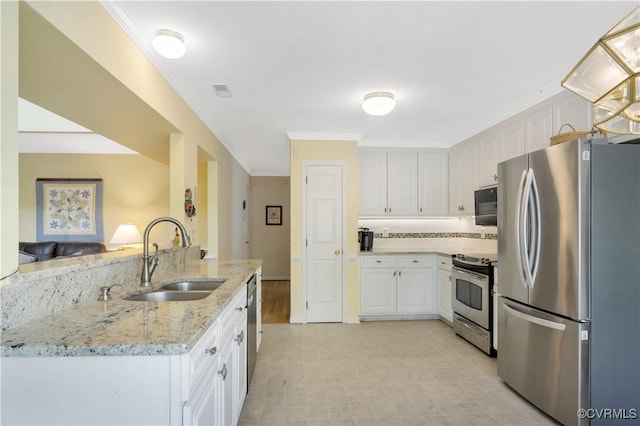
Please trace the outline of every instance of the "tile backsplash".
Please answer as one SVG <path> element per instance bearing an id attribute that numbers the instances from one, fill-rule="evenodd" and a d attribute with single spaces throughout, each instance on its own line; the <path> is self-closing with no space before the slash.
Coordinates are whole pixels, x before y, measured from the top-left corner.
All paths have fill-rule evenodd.
<path id="1" fill-rule="evenodd" d="M 475 225 L 473 218 L 419 218 L 413 219 L 391 218 L 389 219 L 362 219 L 358 221 L 358 226 L 368 228 L 374 231 L 374 248 L 410 248 L 457 249 L 485 253 L 497 253 L 497 227 L 483 227 Z"/>

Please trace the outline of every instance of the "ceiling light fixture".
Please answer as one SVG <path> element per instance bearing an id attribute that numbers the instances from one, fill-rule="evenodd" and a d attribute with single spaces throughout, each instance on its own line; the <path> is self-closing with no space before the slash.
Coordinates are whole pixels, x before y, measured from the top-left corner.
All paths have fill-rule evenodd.
<path id="1" fill-rule="evenodd" d="M 362 107 L 367 114 L 375 116 L 382 116 L 391 112 L 395 106 L 395 102 L 394 95 L 389 92 L 373 92 L 364 96 Z"/>
<path id="2" fill-rule="evenodd" d="M 172 59 L 180 58 L 185 54 L 186 48 L 184 38 L 181 34 L 167 29 L 160 29 L 155 32 L 152 44 L 154 48 L 161 56 Z"/>
<path id="3" fill-rule="evenodd" d="M 636 8 L 598 41 L 562 81 L 562 86 L 576 93 L 594 104 L 594 125 L 604 131 L 621 134 L 640 134 L 640 5 Z"/>

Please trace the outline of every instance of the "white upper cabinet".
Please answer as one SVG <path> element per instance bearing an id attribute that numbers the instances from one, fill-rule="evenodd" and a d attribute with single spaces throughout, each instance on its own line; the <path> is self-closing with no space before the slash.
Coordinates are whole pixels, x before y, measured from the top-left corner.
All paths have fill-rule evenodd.
<path id="1" fill-rule="evenodd" d="M 474 192 L 479 186 L 479 166 L 482 160 L 481 147 L 476 141 L 468 141 L 457 145 L 451 149 L 449 156 L 449 214 L 456 216 L 474 215 Z"/>
<path id="2" fill-rule="evenodd" d="M 569 124 L 573 126 L 576 131 L 586 131 L 591 130 L 593 126 L 592 115 L 592 104 L 588 101 L 569 92 L 565 97 L 553 104 L 553 135 L 557 134 L 563 124 Z M 572 131 L 570 128 L 566 127 L 561 132 L 567 132 Z"/>
<path id="3" fill-rule="evenodd" d="M 524 126 L 524 122 L 522 118 L 518 119 L 510 120 L 499 127 L 498 131 L 499 137 L 499 162 L 507 160 L 525 154 Z"/>
<path id="4" fill-rule="evenodd" d="M 387 171 L 388 179 L 388 214 L 404 216 L 416 215 L 418 212 L 418 164 L 416 152 L 388 152 L 388 167 Z"/>
<path id="5" fill-rule="evenodd" d="M 418 185 L 419 192 L 418 209 L 418 214 L 425 216 L 441 216 L 447 214 L 448 198 L 448 154 L 445 152 L 418 152 L 418 170 L 419 174 Z"/>
<path id="6" fill-rule="evenodd" d="M 359 207 L 361 215 L 372 215 L 374 216 L 387 214 L 387 153 L 378 151 L 366 151 L 360 150 L 360 203 Z"/>
<path id="7" fill-rule="evenodd" d="M 525 143 L 525 151 L 528 153 L 549 147 L 552 128 L 552 105 L 546 105 L 531 111 L 531 113 L 526 115 L 524 119 Z"/>
<path id="8" fill-rule="evenodd" d="M 360 206 L 359 211 L 361 216 L 426 216 L 447 215 L 447 206 L 448 186 L 447 182 L 448 158 L 447 152 L 439 150 L 390 150 L 389 151 L 360 149 Z"/>
<path id="9" fill-rule="evenodd" d="M 499 147 L 498 134 L 494 129 L 493 131 L 485 132 L 479 136 L 476 142 L 479 146 L 480 156 L 478 167 L 479 175 L 479 179 L 478 186 L 488 186 L 497 184 L 497 168 L 496 166 L 499 160 Z"/>

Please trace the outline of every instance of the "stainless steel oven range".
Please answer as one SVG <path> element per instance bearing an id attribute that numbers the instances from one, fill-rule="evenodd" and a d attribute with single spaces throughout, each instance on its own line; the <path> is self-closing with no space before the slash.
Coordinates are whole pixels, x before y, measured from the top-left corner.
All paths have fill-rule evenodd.
<path id="1" fill-rule="evenodd" d="M 453 266 L 452 270 L 453 290 L 453 309 L 454 313 L 453 326 L 455 333 L 468 341 L 486 353 L 490 356 L 496 356 L 497 352 L 493 344 L 493 335 L 494 331 L 493 320 L 493 287 L 494 283 L 493 268 L 496 262 L 495 256 L 483 255 L 472 256 L 461 254 L 457 254 L 452 257 Z"/>

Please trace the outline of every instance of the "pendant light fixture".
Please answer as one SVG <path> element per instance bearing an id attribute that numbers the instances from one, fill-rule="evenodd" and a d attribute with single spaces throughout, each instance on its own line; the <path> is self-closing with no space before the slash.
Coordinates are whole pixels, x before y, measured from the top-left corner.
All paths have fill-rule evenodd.
<path id="1" fill-rule="evenodd" d="M 622 134 L 640 134 L 640 6 L 636 6 L 634 10 L 597 42 L 562 81 L 562 86 L 588 100 L 594 104 L 594 125 L 603 131 Z"/>
<path id="2" fill-rule="evenodd" d="M 375 116 L 382 116 L 391 112 L 395 106 L 395 102 L 394 95 L 389 92 L 373 92 L 364 96 L 362 107 L 367 114 Z"/>
<path id="3" fill-rule="evenodd" d="M 184 38 L 180 33 L 165 29 L 160 29 L 155 32 L 152 44 L 154 48 L 161 56 L 172 59 L 180 58 L 185 54 L 186 48 Z"/>

